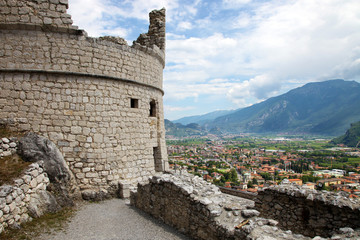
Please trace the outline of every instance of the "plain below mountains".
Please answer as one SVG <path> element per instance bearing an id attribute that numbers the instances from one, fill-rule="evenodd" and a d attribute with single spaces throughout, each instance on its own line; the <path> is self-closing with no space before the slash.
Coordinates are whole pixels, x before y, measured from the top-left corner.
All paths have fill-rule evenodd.
<path id="1" fill-rule="evenodd" d="M 267 100 L 249 107 L 231 111 L 218 111 L 208 114 L 184 118 L 174 121 L 179 127 L 191 123 L 195 124 L 197 131 L 209 131 L 215 129 L 224 133 L 255 133 L 266 134 L 271 133 L 294 134 L 303 134 L 337 136 L 344 134 L 351 124 L 360 120 L 360 83 L 355 81 L 333 80 L 328 81 L 309 83 L 279 96 L 271 98 Z"/>

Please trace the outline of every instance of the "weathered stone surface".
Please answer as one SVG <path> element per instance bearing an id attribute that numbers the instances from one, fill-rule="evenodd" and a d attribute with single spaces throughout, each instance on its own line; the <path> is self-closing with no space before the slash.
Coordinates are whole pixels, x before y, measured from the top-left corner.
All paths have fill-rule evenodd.
<path id="1" fill-rule="evenodd" d="M 65 182 L 69 181 L 71 177 L 71 173 L 62 155 L 54 143 L 49 140 L 34 133 L 29 133 L 19 140 L 18 152 L 21 157 L 26 161 L 34 162 L 43 161 L 45 171 L 46 171 L 51 181 L 54 182 L 64 181 Z M 39 174 L 38 173 L 31 174 L 35 177 Z"/>
<path id="2" fill-rule="evenodd" d="M 18 151 L 22 158 L 27 161 L 38 162 L 43 166 L 47 176 L 39 173 L 38 169 L 28 170 L 33 178 L 29 184 L 34 188 L 40 182 L 42 182 L 49 177 L 51 184 L 48 189 L 54 192 L 58 202 L 61 206 L 72 205 L 72 197 L 79 197 L 79 191 L 74 177 L 58 148 L 56 147 L 54 143 L 47 139 L 30 132 L 23 137 L 19 141 Z"/>
<path id="3" fill-rule="evenodd" d="M 247 218 L 256 217 L 254 216 L 259 216 L 260 214 L 260 212 L 256 210 L 246 209 L 244 210 L 242 210 L 241 213 L 243 217 Z"/>
<path id="4" fill-rule="evenodd" d="M 61 209 L 60 205 L 57 202 L 54 196 L 50 193 L 46 191 L 39 191 L 36 198 L 34 197 L 30 200 L 28 208 L 29 212 L 32 217 L 39 217 L 43 215 L 44 213 L 49 212 L 53 212 L 53 213 Z"/>
<path id="5" fill-rule="evenodd" d="M 261 216 L 269 218 L 276 219 L 279 223 L 279 227 L 285 229 L 289 229 L 295 233 L 313 237 L 317 236 L 324 237 L 329 237 L 335 232 L 344 227 L 360 228 L 360 200 L 349 199 L 347 194 L 313 190 L 306 190 L 294 185 L 278 185 L 280 186 L 266 188 L 258 192 L 256 202 L 256 209 L 261 212 Z"/>
<path id="6" fill-rule="evenodd" d="M 4 185 L 0 187 L 0 197 L 6 197 L 8 195 L 13 191 L 13 187 L 9 185 Z"/>
<path id="7" fill-rule="evenodd" d="M 221 193 L 217 187 L 196 176 L 191 175 L 183 172 L 182 174 L 167 174 L 157 175 L 150 178 L 148 183 L 139 184 L 137 191 L 131 192 L 131 204 L 141 209 L 155 217 L 161 219 L 166 223 L 175 227 L 184 233 L 195 239 L 283 239 L 304 240 L 309 238 L 302 236 L 296 236 L 291 233 L 287 233 L 275 226 L 278 223 L 274 220 L 257 217 L 259 212 L 250 208 L 254 207 L 253 201 Z M 191 194 L 188 194 L 188 188 L 192 188 Z"/>

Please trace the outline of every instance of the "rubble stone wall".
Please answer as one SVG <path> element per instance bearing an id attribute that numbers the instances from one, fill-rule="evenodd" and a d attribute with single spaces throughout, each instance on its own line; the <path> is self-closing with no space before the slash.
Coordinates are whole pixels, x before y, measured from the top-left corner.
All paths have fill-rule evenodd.
<path id="1" fill-rule="evenodd" d="M 360 229 L 360 201 L 352 200 L 348 198 L 340 193 L 333 193 L 324 191 L 308 190 L 299 189 L 295 186 L 278 186 L 267 188 L 259 192 L 255 201 L 257 210 L 261 212 L 261 216 L 274 219 L 278 221 L 281 228 L 313 237 L 318 236 L 329 237 L 341 228 L 348 227 L 355 229 Z"/>
<path id="2" fill-rule="evenodd" d="M 131 204 L 158 219 L 175 228 L 194 239 L 202 239 L 206 240 L 219 239 L 268 239 L 291 240 L 300 240 L 311 239 L 300 235 L 293 235 L 290 231 L 286 232 L 276 227 L 278 221 L 257 217 L 260 213 L 254 209 L 254 202 L 250 200 L 221 193 L 217 187 L 196 176 L 184 172 L 181 174 L 159 174 L 150 178 L 149 183 L 139 183 L 136 191 L 131 192 Z"/>
<path id="3" fill-rule="evenodd" d="M 167 174 L 160 176 L 153 176 L 148 184 L 144 183 L 138 185 L 137 193 L 132 192 L 131 197 L 131 203 L 138 208 L 144 211 L 187 234 L 196 239 L 230 239 L 234 238 L 234 226 L 240 223 L 241 216 L 240 211 L 243 206 L 244 209 L 246 204 L 241 206 L 234 201 L 234 205 L 225 210 L 220 205 L 233 196 L 225 196 L 219 191 L 217 187 L 204 181 L 200 178 L 186 175 L 176 175 Z M 228 226 L 220 224 L 215 220 L 225 218 L 228 222 Z M 248 205 L 253 205 L 251 201 L 245 200 Z"/>
<path id="4" fill-rule="evenodd" d="M 154 11 L 149 15 L 156 19 L 150 19 L 149 36 L 152 42 L 134 42 L 133 46 L 129 46 L 122 39 L 113 37 L 89 38 L 85 32 L 72 25 L 71 17 L 66 12 L 68 0 L 5 0 L 0 2 L 0 119 L 11 127 L 20 130 L 32 131 L 48 138 L 58 146 L 73 173 L 82 191 L 89 190 L 116 193 L 119 182 L 134 184 L 157 172 L 167 169 L 167 159 L 163 112 L 162 89 L 165 43 L 165 10 Z"/>
<path id="5" fill-rule="evenodd" d="M 14 184 L 10 185 L 4 185 L 0 187 L 0 234 L 6 227 L 15 227 L 25 222 L 29 221 L 33 217 L 38 217 L 39 211 L 38 207 L 39 199 L 42 199 L 42 195 L 45 191 L 50 182 L 49 179 L 44 171 L 42 166 L 37 163 L 33 163 L 28 168 L 21 178 L 14 180 Z"/>
<path id="6" fill-rule="evenodd" d="M 223 187 L 219 187 L 220 191 L 223 193 L 235 196 L 240 197 L 247 199 L 253 200 L 256 199 L 257 194 L 248 192 L 245 192 L 229 188 Z"/>

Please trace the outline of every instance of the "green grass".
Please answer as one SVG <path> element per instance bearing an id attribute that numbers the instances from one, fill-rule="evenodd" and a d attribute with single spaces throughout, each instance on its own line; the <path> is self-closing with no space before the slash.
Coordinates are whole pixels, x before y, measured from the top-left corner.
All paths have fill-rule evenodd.
<path id="1" fill-rule="evenodd" d="M 217 171 L 221 173 L 225 173 L 229 172 L 229 169 L 217 169 Z"/>
<path id="2" fill-rule="evenodd" d="M 49 213 L 42 216 L 34 219 L 30 222 L 22 224 L 20 229 L 7 229 L 2 233 L 0 235 L 0 239 L 13 240 L 29 240 L 36 239 L 42 233 L 50 233 L 63 230 L 69 220 L 75 213 L 74 208 L 65 208 L 60 211 L 56 213 Z"/>
<path id="3" fill-rule="evenodd" d="M 359 163 L 360 165 L 360 158 L 348 158 L 348 162 L 353 163 Z"/>

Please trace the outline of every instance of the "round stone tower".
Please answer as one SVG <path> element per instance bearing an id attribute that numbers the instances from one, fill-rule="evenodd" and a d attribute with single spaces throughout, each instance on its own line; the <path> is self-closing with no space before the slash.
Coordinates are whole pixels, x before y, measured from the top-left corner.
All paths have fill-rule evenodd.
<path id="1" fill-rule="evenodd" d="M 74 175 L 81 190 L 85 192 L 112 194 L 124 183 L 135 184 L 158 171 L 165 171 L 168 167 L 163 112 L 163 92 L 162 88 L 165 51 L 165 9 L 150 12 L 150 24 L 148 33 L 143 34 L 129 47 L 122 38 L 111 37 L 89 38 L 85 31 L 77 29 L 72 23 L 71 17 L 67 12 L 68 0 L 1 0 L 0 8 L 0 121 L 13 128 L 35 132 L 48 138 L 58 146 Z"/>

